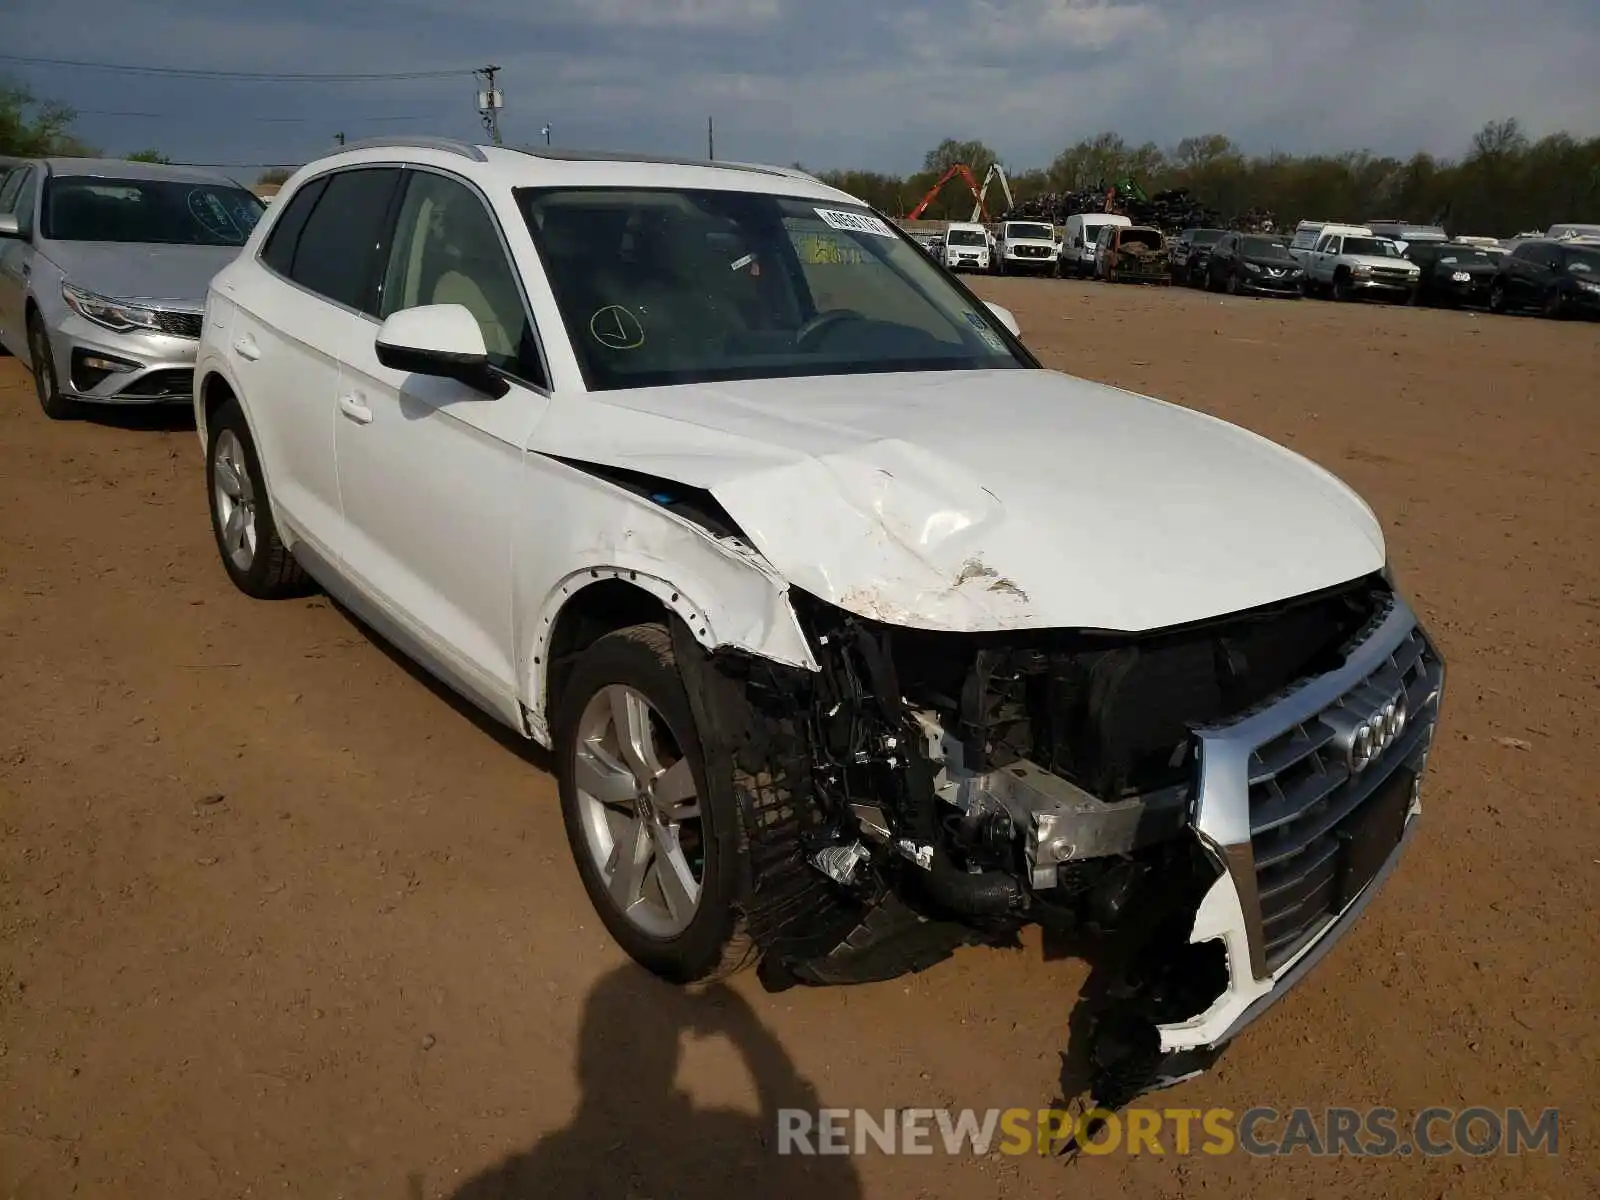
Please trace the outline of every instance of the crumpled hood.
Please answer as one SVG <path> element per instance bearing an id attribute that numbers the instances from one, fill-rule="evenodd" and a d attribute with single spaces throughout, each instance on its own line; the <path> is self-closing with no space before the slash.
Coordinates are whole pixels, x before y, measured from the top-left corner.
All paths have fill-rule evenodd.
<path id="1" fill-rule="evenodd" d="M 73 285 L 106 297 L 128 301 L 161 302 L 202 309 L 210 280 L 237 257 L 241 247 L 194 246 L 105 242 L 73 242 L 49 241 L 43 251 Z"/>
<path id="2" fill-rule="evenodd" d="M 1367 505 L 1333 476 L 1293 453 L 1207 415 L 1051 371 L 1012 370 L 796 378 L 598 393 L 555 403 L 529 443 L 534 450 L 648 473 L 711 491 L 765 557 L 791 584 L 860 615 L 918 628 L 975 631 L 1059 626 L 1145 631 L 1219 615 L 1332 586 L 1376 570 L 1385 563 L 1382 531 Z"/>

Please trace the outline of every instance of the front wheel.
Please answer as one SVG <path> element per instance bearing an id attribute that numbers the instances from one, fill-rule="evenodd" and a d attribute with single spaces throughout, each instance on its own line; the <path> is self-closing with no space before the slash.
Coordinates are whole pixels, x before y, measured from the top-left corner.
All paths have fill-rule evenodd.
<path id="1" fill-rule="evenodd" d="M 735 906 L 741 839 L 737 812 L 721 807 L 706 784 L 704 755 L 667 629 L 656 623 L 625 628 L 598 639 L 578 660 L 559 697 L 554 742 L 560 798 L 567 834 L 584 888 L 608 931 L 629 955 L 650 971 L 681 984 L 723 976 L 744 968 L 754 959 L 753 946 Z"/>
<path id="2" fill-rule="evenodd" d="M 1497 281 L 1491 285 L 1488 302 L 1489 310 L 1496 314 L 1505 314 L 1508 310 L 1506 290 L 1502 281 Z"/>
<path id="3" fill-rule="evenodd" d="M 44 414 L 52 420 L 68 420 L 78 415 L 80 410 L 75 402 L 61 394 L 57 378 L 52 350 L 43 325 L 37 314 L 31 314 L 27 323 L 27 336 L 37 399 Z"/>

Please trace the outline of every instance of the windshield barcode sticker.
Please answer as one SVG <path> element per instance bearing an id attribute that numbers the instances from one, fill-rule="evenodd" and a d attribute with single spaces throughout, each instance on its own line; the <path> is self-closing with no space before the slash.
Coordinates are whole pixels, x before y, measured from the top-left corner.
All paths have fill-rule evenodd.
<path id="1" fill-rule="evenodd" d="M 816 212 L 823 221 L 832 228 L 844 231 L 870 234 L 883 237 L 893 238 L 896 234 L 880 219 L 870 215 L 838 210 L 815 208 Z"/>

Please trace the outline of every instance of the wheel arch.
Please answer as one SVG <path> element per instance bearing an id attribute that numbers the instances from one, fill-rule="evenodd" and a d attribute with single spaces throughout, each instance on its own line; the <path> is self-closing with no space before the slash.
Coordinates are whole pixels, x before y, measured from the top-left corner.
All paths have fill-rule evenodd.
<path id="1" fill-rule="evenodd" d="M 818 667 L 788 598 L 787 586 L 764 569 L 696 534 L 689 535 L 707 542 L 706 555 L 665 575 L 660 557 L 637 563 L 622 561 L 593 562 L 571 571 L 556 582 L 525 621 L 519 641 L 522 651 L 519 667 L 527 732 L 541 744 L 550 745 L 554 716 L 562 688 L 578 655 L 604 635 L 632 625 L 677 618 L 696 641 L 709 650 L 738 649 L 788 665 L 814 670 Z"/>

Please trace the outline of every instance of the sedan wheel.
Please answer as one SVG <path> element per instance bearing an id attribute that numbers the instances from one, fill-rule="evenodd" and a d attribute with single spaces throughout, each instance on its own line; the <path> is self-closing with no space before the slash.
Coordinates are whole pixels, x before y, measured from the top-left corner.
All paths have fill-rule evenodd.
<path id="1" fill-rule="evenodd" d="M 37 397 L 42 410 L 46 416 L 54 420 L 70 419 L 78 414 L 78 407 L 73 401 L 60 395 L 53 356 L 47 335 L 38 318 L 34 316 L 28 323 L 28 340 Z"/>
<path id="2" fill-rule="evenodd" d="M 620 914 L 651 937 L 666 938 L 682 933 L 691 923 L 700 903 L 705 865 L 700 805 L 692 768 L 660 713 L 639 690 L 617 683 L 595 692 L 580 719 L 574 773 L 588 850 L 606 886 L 608 898 Z"/>

